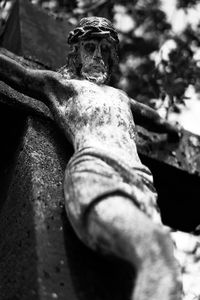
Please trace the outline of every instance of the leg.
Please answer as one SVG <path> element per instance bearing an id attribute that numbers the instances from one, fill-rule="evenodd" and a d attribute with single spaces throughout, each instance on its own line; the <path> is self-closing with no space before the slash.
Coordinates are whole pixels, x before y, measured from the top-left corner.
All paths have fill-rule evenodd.
<path id="1" fill-rule="evenodd" d="M 173 256 L 173 250 L 171 242 L 168 235 L 163 229 L 156 225 L 133 205 L 130 199 L 117 196 L 113 197 L 109 197 L 102 201 L 95 204 L 88 214 L 87 224 L 88 236 L 88 245 L 94 249 L 114 255 L 130 262 L 136 268 L 137 276 L 135 288 L 131 299 L 138 300 L 176 300 L 180 299 L 180 287 L 177 280 L 178 274 L 176 262 Z"/>

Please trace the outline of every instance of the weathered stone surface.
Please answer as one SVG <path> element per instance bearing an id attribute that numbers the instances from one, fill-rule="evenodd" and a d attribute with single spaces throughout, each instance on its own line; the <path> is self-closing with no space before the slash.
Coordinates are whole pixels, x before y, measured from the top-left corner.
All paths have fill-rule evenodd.
<path id="1" fill-rule="evenodd" d="M 0 151 L 0 180 L 1 184 L 0 185 L 0 210 L 4 203 L 12 175 L 13 165 L 15 160 L 16 154 L 16 149 L 19 147 L 22 133 L 24 129 L 25 117 L 22 113 L 18 112 L 12 108 L 10 108 L 6 105 L 0 104 L 0 140 L 1 144 Z"/>
<path id="2" fill-rule="evenodd" d="M 63 206 L 62 181 L 65 166 L 72 153 L 72 148 L 54 124 L 47 108 L 41 104 L 40 110 L 37 101 L 22 95 L 2 84 L 2 94 L 0 100 L 4 102 L 4 111 L 1 121 L 3 126 L 6 119 L 13 118 L 11 122 L 7 120 L 6 133 L 13 128 L 19 121 L 18 133 L 15 141 L 16 146 L 10 157 L 12 163 L 9 169 L 9 174 L 7 178 L 2 171 L 2 177 L 7 186 L 1 197 L 0 234 L 0 267 L 1 271 L 0 280 L 0 292 L 6 299 L 14 296 L 20 299 L 72 299 L 98 299 L 99 295 L 104 299 L 128 299 L 131 283 L 131 273 L 124 264 L 116 265 L 99 257 L 82 245 L 75 236 L 67 220 Z M 189 231 L 199 224 L 198 202 L 199 188 L 199 176 L 194 172 L 189 173 L 187 168 L 177 164 L 176 153 L 184 154 L 183 149 L 194 153 L 197 145 L 196 137 L 186 132 L 180 144 L 175 145 L 169 143 L 165 135 L 152 135 L 143 129 L 139 128 L 139 134 L 138 145 L 143 162 L 148 165 L 153 172 L 164 222 L 173 227 Z M 9 101 L 15 101 L 15 111 L 5 105 Z M 30 119 L 24 126 L 25 116 L 28 114 L 34 115 L 34 119 Z M 15 169 L 13 169 L 14 157 L 18 157 Z M 164 153 L 165 160 L 159 159 L 159 153 Z M 184 276 L 186 280 L 190 275 L 190 281 L 195 277 L 191 274 Z M 193 142 L 186 148 L 186 140 L 191 141 L 191 137 Z M 23 131 L 25 132 L 23 139 L 19 139 Z M 17 145 L 21 150 L 17 156 Z M 119 279 L 123 272 L 123 282 Z M 23 106 L 24 112 L 18 114 Z M 14 136 L 5 134 L 9 139 Z M 9 190 L 7 188 L 12 178 Z M 119 291 L 115 286 L 121 286 Z M 187 218 L 190 214 L 194 218 Z M 17 118 L 22 118 L 21 123 Z"/>
<path id="3" fill-rule="evenodd" d="M 25 112 L 26 115 L 29 114 L 39 115 L 43 117 L 43 118 L 52 119 L 51 113 L 50 112 L 47 106 L 40 101 L 36 100 L 16 91 L 6 84 L 4 82 L 0 81 L 0 102 L 18 110 L 18 111 Z M 0 48 L 0 53 L 2 53 L 6 55 L 11 58 L 25 67 L 28 67 L 34 69 L 39 69 L 42 67 L 41 66 L 28 59 L 24 59 L 23 57 L 15 55 L 15 54 L 9 51 L 8 51 L 4 48 Z"/>
<path id="4" fill-rule="evenodd" d="M 58 130 L 47 121 L 29 118 L 26 124 L 25 132 L 19 148 L 15 166 L 6 199 L 0 213 L 0 292 L 2 299 L 71 299 L 99 299 L 100 295 L 102 299 L 127 299 L 130 291 L 131 273 L 124 264 L 108 261 L 98 256 L 84 246 L 75 236 L 67 220 L 63 205 L 63 199 L 62 180 L 65 166 L 72 152 L 70 146 Z M 121 289 L 116 289 L 117 284 Z"/>
<path id="5" fill-rule="evenodd" d="M 169 143 L 167 136 L 149 133 L 145 130 L 141 128 L 138 128 L 138 150 L 143 161 L 151 170 L 154 176 L 154 181 L 159 197 L 158 201 L 160 206 L 163 220 L 164 223 L 179 230 L 190 231 L 194 230 L 197 225 L 198 227 L 200 220 L 198 206 L 200 178 L 199 174 L 200 170 L 199 166 L 200 162 L 199 150 L 200 144 L 200 137 L 194 135 L 187 131 L 183 131 L 183 136 L 178 144 Z"/>
<path id="6" fill-rule="evenodd" d="M 4 193 L 0 217 L 0 270 L 0 294 L 7 299 L 14 297 L 18 299 L 84 299 L 99 299 L 99 295 L 104 299 L 128 299 L 127 295 L 130 291 L 131 281 L 131 272 L 126 273 L 127 267 L 122 264 L 115 265 L 115 263 L 109 262 L 98 256 L 82 245 L 75 236 L 67 220 L 63 206 L 62 181 L 65 166 L 73 150 L 51 121 L 42 118 L 30 119 L 24 127 L 24 115 L 16 114 L 16 110 L 2 106 L 4 110 L 2 121 L 15 113 L 15 118 L 6 127 L 6 132 L 16 124 L 20 123 L 18 136 L 15 149 L 11 155 L 12 164 L 11 169 L 12 179 L 9 190 Z M 188 174 L 184 171 L 177 175 L 176 168 L 143 155 L 142 157 L 155 173 L 157 187 L 163 195 L 168 189 L 168 194 L 173 200 L 171 204 L 174 210 L 176 197 L 170 189 L 170 181 L 181 188 L 180 174 Z M 177 219 L 177 212 L 167 211 L 169 219 L 173 214 Z M 191 189 L 194 182 L 192 181 L 183 184 Z M 17 157 L 15 168 L 12 168 L 14 157 Z M 23 139 L 20 139 L 20 133 L 25 132 Z M 190 206 L 187 201 L 186 213 Z M 9 180 L 2 175 L 4 181 Z M 162 178 L 166 184 L 162 186 Z M 187 225 L 188 218 L 183 222 Z M 19 152 L 15 151 L 18 145 Z M 15 94 L 16 99 L 20 94 Z M 120 286 L 119 291 L 115 286 Z M 165 181 L 167 175 L 169 180 Z M 123 273 L 123 280 L 120 279 Z"/>
<path id="7" fill-rule="evenodd" d="M 66 41 L 67 36 L 72 27 L 67 21 L 55 20 L 49 15 L 27 1 L 29 0 L 17 0 L 14 5 L 3 35 L 0 41 L 0 46 L 4 47 L 9 50 L 19 55 L 26 57 L 32 58 L 32 60 L 42 64 L 52 69 L 56 69 L 65 64 L 68 47 Z"/>
<path id="8" fill-rule="evenodd" d="M 0 103 L 2 103 L 15 109 L 20 112 L 20 111 L 25 113 L 25 115 L 31 114 L 36 115 L 40 115 L 41 117 L 53 120 L 50 112 L 48 108 L 42 103 L 41 102 L 20 93 L 16 91 L 4 83 L 0 81 Z"/>
<path id="9" fill-rule="evenodd" d="M 179 142 L 176 143 L 170 142 L 166 134 L 162 134 L 149 133 L 145 130 L 138 127 L 138 147 L 141 153 L 145 154 L 156 160 L 166 163 L 176 168 L 187 172 L 187 173 L 200 176 L 200 137 L 185 130 L 183 131 L 183 135 Z"/>
<path id="10" fill-rule="evenodd" d="M 199 137 L 188 132 L 184 131 L 180 143 L 170 143 L 166 135 L 153 134 L 144 129 L 138 127 L 138 140 L 137 142 L 138 150 L 143 161 L 152 170 L 154 177 L 155 185 L 158 191 L 159 197 L 159 203 L 161 210 L 164 223 L 181 230 L 191 231 L 199 224 L 198 201 L 199 197 L 200 171 L 200 157 L 199 155 L 200 141 Z M 0 102 L 7 104 L 27 114 L 36 115 L 40 115 L 47 120 L 53 120 L 49 109 L 41 102 L 26 96 L 15 91 L 2 82 L 0 82 Z M 17 56 L 11 53 L 6 53 L 17 61 L 25 65 L 36 69 L 37 65 L 30 61 Z M 189 214 L 193 217 L 188 218 Z M 2 48 L 1 52 L 5 52 Z"/>

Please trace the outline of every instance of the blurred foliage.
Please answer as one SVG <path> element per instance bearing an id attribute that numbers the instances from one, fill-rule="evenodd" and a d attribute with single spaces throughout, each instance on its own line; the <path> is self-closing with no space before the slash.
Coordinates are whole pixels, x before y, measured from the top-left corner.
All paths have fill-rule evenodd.
<path id="1" fill-rule="evenodd" d="M 113 75 L 113 85 L 126 91 L 131 97 L 135 98 L 139 101 L 144 102 L 152 106 L 156 106 L 157 100 L 162 101 L 168 100 L 168 107 L 174 111 L 179 112 L 180 104 L 184 105 L 186 98 L 185 92 L 191 83 L 195 88 L 196 92 L 200 92 L 200 56 L 196 55 L 200 52 L 200 23 L 195 27 L 188 23 L 181 32 L 174 32 L 172 24 L 167 15 L 163 7 L 163 2 L 169 0 L 102 0 L 28 0 L 31 2 L 44 8 L 56 18 L 65 18 L 75 25 L 81 17 L 94 15 L 106 17 L 112 19 L 119 33 L 120 43 L 120 60 L 118 72 Z M 195 9 L 199 4 L 199 0 L 175 0 L 177 10 L 186 12 L 190 9 Z"/>

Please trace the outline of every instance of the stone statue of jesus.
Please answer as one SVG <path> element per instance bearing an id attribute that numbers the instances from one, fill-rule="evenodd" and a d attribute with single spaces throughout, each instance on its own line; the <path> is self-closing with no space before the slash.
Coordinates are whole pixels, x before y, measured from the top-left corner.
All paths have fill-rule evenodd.
<path id="1" fill-rule="evenodd" d="M 178 276 L 179 272 L 173 253 L 173 246 L 167 231 L 161 223 L 156 201 L 157 194 L 153 185 L 152 175 L 148 168 L 142 164 L 137 152 L 135 140 L 135 122 L 156 132 L 167 133 L 172 137 L 178 137 L 178 129 L 174 126 L 161 118 L 154 110 L 132 99 L 123 91 L 109 86 L 109 79 L 118 61 L 118 38 L 117 33 L 110 21 L 104 18 L 96 17 L 82 18 L 79 24 L 69 35 L 68 42 L 71 48 L 66 65 L 58 72 L 25 68 L 5 55 L 0 54 L 0 79 L 20 92 L 44 102 L 50 109 L 55 120 L 64 132 L 67 139 L 73 144 L 74 154 L 67 165 L 64 180 L 64 187 L 65 205 L 68 217 L 79 238 L 88 246 L 93 249 L 105 254 L 113 255 L 129 262 L 135 268 L 137 276 L 131 297 L 132 300 L 177 300 L 181 298 Z"/>

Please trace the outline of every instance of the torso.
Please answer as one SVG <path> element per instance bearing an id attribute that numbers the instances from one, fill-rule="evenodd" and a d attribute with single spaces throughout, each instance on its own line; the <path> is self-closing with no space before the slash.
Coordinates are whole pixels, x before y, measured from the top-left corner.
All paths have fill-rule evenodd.
<path id="1" fill-rule="evenodd" d="M 129 97 L 123 92 L 117 89 L 104 85 L 100 85 L 84 80 L 70 80 L 70 85 L 72 89 L 71 97 L 68 99 L 60 99 L 59 112 L 59 118 L 61 118 L 62 126 L 73 145 L 76 152 L 77 151 L 86 147 L 92 147 L 104 149 L 127 160 L 131 166 L 140 161 L 137 152 L 135 142 L 135 126 L 131 110 Z M 65 84 L 64 79 L 62 84 Z"/>

